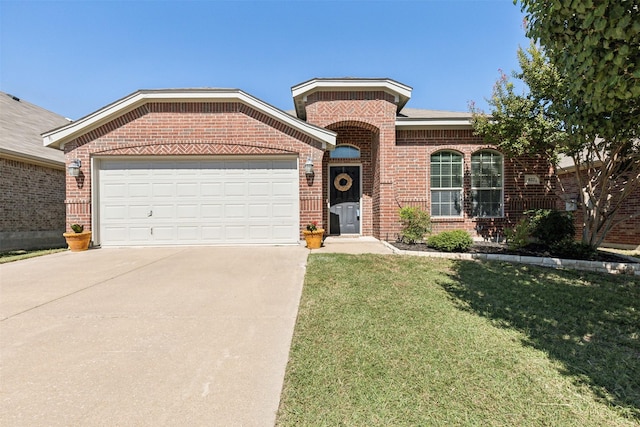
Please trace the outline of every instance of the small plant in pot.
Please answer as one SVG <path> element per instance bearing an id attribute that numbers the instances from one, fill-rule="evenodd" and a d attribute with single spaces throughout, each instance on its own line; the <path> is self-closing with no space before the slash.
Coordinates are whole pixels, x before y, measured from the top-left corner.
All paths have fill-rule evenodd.
<path id="1" fill-rule="evenodd" d="M 84 231 L 84 226 L 76 223 L 70 225 L 72 232 L 63 234 L 69 247 L 70 251 L 75 252 L 84 251 L 88 249 L 91 239 L 92 234 L 91 231 Z"/>
<path id="2" fill-rule="evenodd" d="M 308 249 L 317 249 L 321 247 L 324 234 L 324 229 L 318 227 L 318 221 L 312 221 L 311 223 L 307 224 L 306 228 L 303 232 Z"/>

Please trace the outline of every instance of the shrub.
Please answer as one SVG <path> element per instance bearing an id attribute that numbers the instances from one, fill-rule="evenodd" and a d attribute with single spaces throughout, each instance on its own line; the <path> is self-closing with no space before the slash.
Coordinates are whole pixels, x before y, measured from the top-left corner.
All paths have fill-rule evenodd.
<path id="1" fill-rule="evenodd" d="M 466 252 L 473 245 L 473 241 L 469 233 L 463 230 L 454 230 L 450 231 L 445 231 L 433 236 L 428 239 L 428 246 L 440 251 L 451 252 Z"/>
<path id="2" fill-rule="evenodd" d="M 587 244 L 573 240 L 573 238 L 569 238 L 552 244 L 550 250 L 553 256 L 570 259 L 589 260 L 594 259 L 597 251 L 594 248 Z"/>
<path id="3" fill-rule="evenodd" d="M 422 241 L 427 234 L 431 232 L 431 222 L 430 215 L 425 211 L 417 207 L 406 206 L 399 210 L 400 222 L 402 225 L 402 230 L 400 233 L 400 240 L 403 242 L 412 244 L 418 241 Z"/>
<path id="4" fill-rule="evenodd" d="M 560 241 L 573 240 L 575 233 L 575 225 L 571 214 L 555 210 L 541 209 L 524 212 L 529 216 L 529 227 L 531 235 L 539 240 L 543 244 L 550 246 Z"/>
<path id="5" fill-rule="evenodd" d="M 526 246 L 529 242 L 529 239 L 531 236 L 529 219 L 524 218 L 519 222 L 511 229 L 504 229 L 507 247 L 514 250 L 520 249 Z"/>

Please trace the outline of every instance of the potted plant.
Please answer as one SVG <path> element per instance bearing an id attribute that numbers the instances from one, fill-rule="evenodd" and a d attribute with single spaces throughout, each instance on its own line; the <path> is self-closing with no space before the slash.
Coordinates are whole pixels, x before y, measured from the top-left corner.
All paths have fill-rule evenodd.
<path id="1" fill-rule="evenodd" d="M 69 248 L 73 252 L 84 251 L 88 249 L 92 235 L 91 231 L 84 231 L 84 226 L 79 224 L 71 224 L 70 227 L 73 231 L 69 233 L 63 233 Z"/>
<path id="2" fill-rule="evenodd" d="M 307 224 L 306 228 L 303 232 L 308 249 L 316 249 L 321 248 L 324 234 L 324 229 L 318 227 L 318 221 L 312 221 L 311 223 Z"/>

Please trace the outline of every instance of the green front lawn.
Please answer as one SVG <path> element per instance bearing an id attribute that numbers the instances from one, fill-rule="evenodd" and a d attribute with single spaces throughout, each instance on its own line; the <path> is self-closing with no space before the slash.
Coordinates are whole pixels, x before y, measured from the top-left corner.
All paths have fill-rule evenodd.
<path id="1" fill-rule="evenodd" d="M 311 254 L 277 421 L 279 426 L 446 426 L 450 425 L 507 426 L 620 426 L 640 424 L 640 282 L 638 278 L 536 268 L 529 266 L 402 256 Z"/>

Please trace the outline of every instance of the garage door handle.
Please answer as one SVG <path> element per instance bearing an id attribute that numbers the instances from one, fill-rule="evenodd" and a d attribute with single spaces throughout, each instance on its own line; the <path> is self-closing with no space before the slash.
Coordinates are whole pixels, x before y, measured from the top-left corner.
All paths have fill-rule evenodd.
<path id="1" fill-rule="evenodd" d="M 148 216 L 149 217 L 153 216 L 152 215 L 152 211 L 149 211 Z"/>

